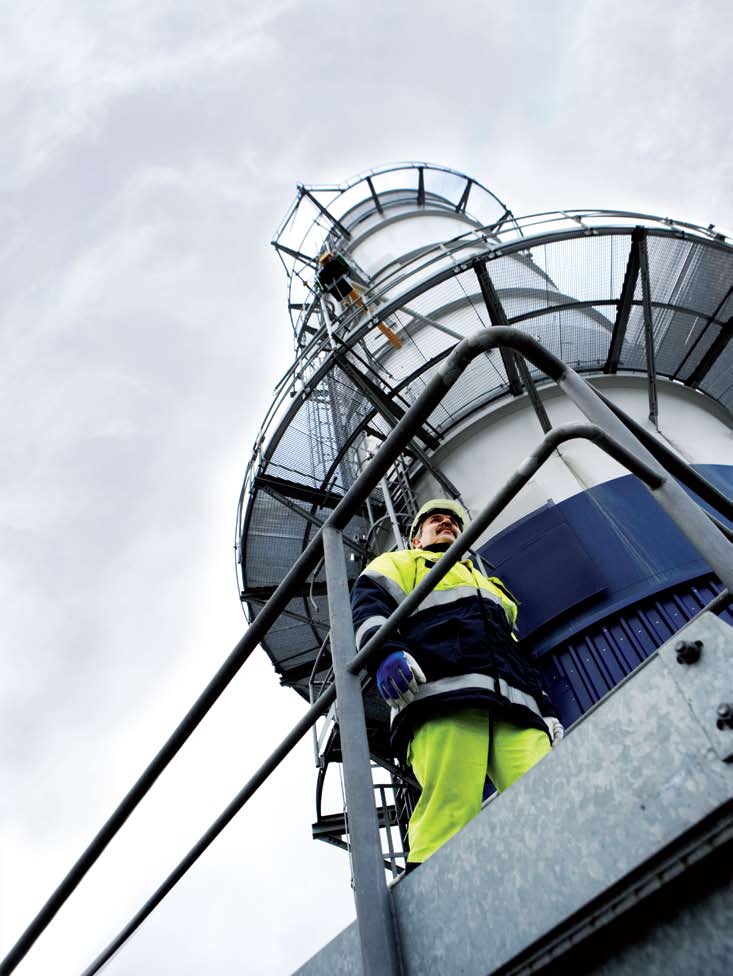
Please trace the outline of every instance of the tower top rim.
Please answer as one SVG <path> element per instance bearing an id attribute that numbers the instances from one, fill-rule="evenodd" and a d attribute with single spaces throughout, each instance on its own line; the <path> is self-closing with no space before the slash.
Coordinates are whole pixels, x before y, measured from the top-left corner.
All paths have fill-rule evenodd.
<path id="1" fill-rule="evenodd" d="M 299 311 L 298 285 L 317 271 L 319 254 L 324 250 L 347 250 L 356 226 L 368 210 L 380 218 L 399 210 L 414 209 L 415 214 L 436 212 L 454 215 L 471 227 L 478 228 L 514 220 L 512 212 L 495 193 L 473 177 L 456 169 L 427 161 L 413 160 L 385 164 L 365 170 L 340 183 L 318 184 L 296 183 L 297 192 L 271 239 L 289 280 L 289 304 L 291 311 Z"/>

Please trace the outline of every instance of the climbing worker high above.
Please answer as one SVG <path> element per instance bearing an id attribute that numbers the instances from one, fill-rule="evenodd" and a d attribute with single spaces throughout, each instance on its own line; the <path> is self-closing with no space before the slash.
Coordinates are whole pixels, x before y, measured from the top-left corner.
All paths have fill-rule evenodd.
<path id="1" fill-rule="evenodd" d="M 501 793 L 551 750 L 564 731 L 535 667 L 524 654 L 512 631 L 517 617 L 517 601 L 499 579 L 482 575 L 467 558 L 455 564 L 432 592 L 382 647 L 382 659 L 370 668 L 382 697 L 391 707 L 391 735 L 394 752 L 410 766 L 423 791 L 409 822 L 408 871 L 426 859 L 480 811 L 487 777 Z M 361 649 L 402 601 L 415 588 L 467 525 L 467 513 L 455 500 L 437 498 L 424 503 L 413 522 L 410 534 L 411 549 L 384 553 L 368 564 L 353 586 L 352 604 L 357 650 Z"/>
<path id="2" fill-rule="evenodd" d="M 340 302 L 350 301 L 354 302 L 359 300 L 360 294 L 353 284 L 351 278 L 353 273 L 347 261 L 340 255 L 326 250 L 318 258 L 319 268 L 317 279 L 319 287 Z"/>
<path id="3" fill-rule="evenodd" d="M 366 310 L 367 306 L 362 296 L 363 288 L 352 281 L 354 273 L 348 262 L 342 255 L 326 250 L 318 258 L 319 269 L 316 278 L 318 288 L 323 292 L 327 293 L 346 307 L 353 304 L 357 305 Z M 380 321 L 376 326 L 396 349 L 400 349 L 402 345 L 401 341 L 390 327 Z"/>

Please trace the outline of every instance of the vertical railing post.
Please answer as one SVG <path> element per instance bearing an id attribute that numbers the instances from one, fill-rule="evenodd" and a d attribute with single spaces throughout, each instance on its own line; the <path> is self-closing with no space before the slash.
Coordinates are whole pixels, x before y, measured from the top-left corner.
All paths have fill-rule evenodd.
<path id="1" fill-rule="evenodd" d="M 356 654 L 342 535 L 338 530 L 326 525 L 322 528 L 331 633 L 332 656 L 337 696 L 336 704 L 341 746 L 357 918 L 365 976 L 399 976 L 401 970 L 392 915 L 391 900 L 387 887 L 381 849 L 361 688 L 359 676 L 349 673 L 348 667 Z"/>

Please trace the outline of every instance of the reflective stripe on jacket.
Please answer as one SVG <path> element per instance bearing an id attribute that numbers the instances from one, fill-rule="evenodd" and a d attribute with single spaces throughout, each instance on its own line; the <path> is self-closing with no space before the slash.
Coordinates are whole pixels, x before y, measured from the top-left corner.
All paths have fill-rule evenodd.
<path id="1" fill-rule="evenodd" d="M 379 663 L 389 654 L 399 650 L 412 654 L 428 678 L 411 704 L 392 711 L 392 741 L 397 752 L 403 755 L 413 727 L 431 717 L 452 710 L 459 704 L 486 704 L 501 711 L 506 718 L 523 727 L 536 727 L 547 731 L 542 715 L 557 715 L 542 687 L 538 671 L 522 652 L 512 633 L 517 617 L 517 601 L 498 578 L 483 576 L 468 559 L 455 564 L 433 591 L 383 646 L 383 654 L 369 669 L 375 675 Z M 382 554 L 370 563 L 356 581 L 351 595 L 357 648 L 362 648 L 402 601 L 417 586 L 442 554 L 425 550 L 403 550 Z"/>

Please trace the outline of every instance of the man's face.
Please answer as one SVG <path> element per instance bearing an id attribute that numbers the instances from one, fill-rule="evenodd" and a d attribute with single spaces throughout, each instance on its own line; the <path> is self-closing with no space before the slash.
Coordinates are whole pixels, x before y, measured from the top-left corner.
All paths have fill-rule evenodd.
<path id="1" fill-rule="evenodd" d="M 460 535 L 461 527 L 456 516 L 452 513 L 435 512 L 429 514 L 421 523 L 417 534 L 412 541 L 414 548 L 423 548 L 436 543 L 451 543 Z"/>

